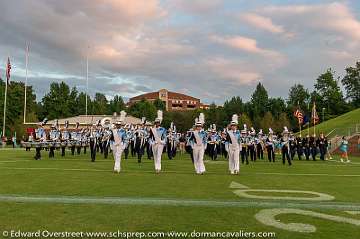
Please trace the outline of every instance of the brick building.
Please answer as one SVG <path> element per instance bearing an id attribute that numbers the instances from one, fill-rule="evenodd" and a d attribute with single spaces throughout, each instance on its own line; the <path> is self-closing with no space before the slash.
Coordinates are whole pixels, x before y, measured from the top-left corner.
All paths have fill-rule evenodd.
<path id="1" fill-rule="evenodd" d="M 182 111 L 198 109 L 208 109 L 210 105 L 208 105 L 201 103 L 200 99 L 180 93 L 172 92 L 165 89 L 161 89 L 161 90 L 140 95 L 129 99 L 129 101 L 128 105 L 131 105 L 144 99 L 148 101 L 152 102 L 158 99 L 162 100 L 165 104 L 167 112 L 168 111 Z"/>

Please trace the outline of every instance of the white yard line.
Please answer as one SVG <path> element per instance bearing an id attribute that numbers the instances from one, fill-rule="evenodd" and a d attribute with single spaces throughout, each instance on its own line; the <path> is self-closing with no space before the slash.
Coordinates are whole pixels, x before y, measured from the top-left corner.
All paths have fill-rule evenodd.
<path id="1" fill-rule="evenodd" d="M 254 200 L 248 201 L 243 200 L 239 201 L 200 200 L 186 199 L 147 198 L 133 198 L 111 197 L 89 197 L 55 196 L 33 196 L 11 195 L 0 195 L 0 202 L 11 202 L 34 203 L 50 203 L 73 204 L 96 204 L 119 205 L 142 205 L 165 206 L 179 206 L 202 207 L 218 207 L 241 208 L 291 208 L 314 209 L 322 209 L 339 210 L 356 211 L 360 211 L 360 204 L 355 203 L 325 202 L 316 203 L 302 202 L 297 203 L 280 201 L 282 202 L 274 201 L 258 201 Z"/>
<path id="2" fill-rule="evenodd" d="M 241 177 L 241 174 L 247 174 L 266 175 L 270 175 L 291 176 L 321 176 L 342 177 L 360 177 L 360 174 L 335 174 L 313 173 L 288 173 L 266 172 L 241 172 L 240 175 Z M 13 167 L 4 167 L 0 166 L 0 171 L 1 169 L 20 170 L 47 170 L 68 171 L 82 171 L 87 172 L 85 171 L 92 172 L 112 172 L 112 169 L 109 168 L 108 170 L 102 169 L 90 169 L 72 168 L 68 168 L 46 167 Z M 153 171 L 146 170 L 142 171 L 126 170 L 128 171 L 123 171 L 123 173 L 137 173 L 142 172 L 146 173 L 155 172 Z M 192 171 L 191 170 L 187 171 L 168 171 L 164 170 L 163 173 L 190 173 L 191 175 Z M 209 172 L 207 174 L 212 174 L 214 173 Z"/>

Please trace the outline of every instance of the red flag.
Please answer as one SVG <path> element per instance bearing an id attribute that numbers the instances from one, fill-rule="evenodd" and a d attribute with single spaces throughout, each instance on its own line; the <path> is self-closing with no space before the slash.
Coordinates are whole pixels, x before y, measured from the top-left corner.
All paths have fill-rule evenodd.
<path id="1" fill-rule="evenodd" d="M 9 86 L 10 82 L 10 78 L 11 66 L 9 56 L 8 59 L 6 69 L 6 73 L 7 83 Z"/>
<path id="2" fill-rule="evenodd" d="M 311 114 L 312 121 L 314 125 L 319 122 L 319 117 L 317 113 L 316 108 L 315 101 L 312 109 L 312 116 Z"/>
<path id="3" fill-rule="evenodd" d="M 301 124 L 303 123 L 303 114 L 300 109 L 298 109 L 294 112 L 294 116 L 298 119 L 298 123 Z"/>

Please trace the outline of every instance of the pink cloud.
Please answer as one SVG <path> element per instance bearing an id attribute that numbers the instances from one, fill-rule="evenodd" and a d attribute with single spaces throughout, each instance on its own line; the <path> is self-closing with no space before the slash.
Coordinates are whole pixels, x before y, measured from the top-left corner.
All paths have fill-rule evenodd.
<path id="1" fill-rule="evenodd" d="M 286 61 L 286 57 L 279 52 L 259 47 L 256 40 L 251 38 L 240 36 L 223 37 L 217 36 L 210 36 L 211 40 L 218 43 L 234 49 L 241 50 L 247 52 L 256 54 L 267 58 L 271 58 L 272 63 L 276 63 L 274 65 L 282 66 Z"/>
<path id="2" fill-rule="evenodd" d="M 334 33 L 342 34 L 347 36 L 351 38 L 351 40 L 356 41 L 360 41 L 360 21 L 356 19 L 352 12 L 346 3 L 336 2 L 328 4 L 306 5 L 282 6 L 273 6 L 264 8 L 262 12 L 278 18 L 293 19 L 297 19 L 302 21 L 297 23 L 298 25 L 315 29 L 320 30 L 325 30 Z"/>
<path id="3" fill-rule="evenodd" d="M 206 64 L 209 68 L 212 71 L 220 77 L 229 80 L 237 85 L 251 85 L 255 84 L 260 81 L 262 77 L 261 73 L 247 69 L 246 64 L 241 62 L 237 62 L 231 61 L 221 58 L 215 58 L 207 61 Z"/>
<path id="4" fill-rule="evenodd" d="M 274 24 L 271 18 L 266 17 L 256 14 L 252 13 L 248 13 L 240 16 L 240 20 L 241 19 L 251 25 L 256 27 L 257 28 L 262 29 L 268 31 L 272 33 L 284 33 L 285 31 L 283 27 L 279 25 Z"/>

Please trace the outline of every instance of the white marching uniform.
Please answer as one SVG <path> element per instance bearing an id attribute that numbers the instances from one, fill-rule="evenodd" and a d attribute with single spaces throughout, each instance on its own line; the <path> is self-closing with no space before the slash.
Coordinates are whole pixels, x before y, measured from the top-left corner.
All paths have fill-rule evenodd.
<path id="1" fill-rule="evenodd" d="M 207 135 L 205 131 L 203 130 L 197 131 L 199 130 L 194 130 L 192 133 L 192 137 L 190 138 L 193 151 L 194 164 L 195 170 L 197 174 L 201 174 L 205 172 L 206 171 L 203 159 L 204 158 L 204 154 L 207 144 Z"/>
<path id="2" fill-rule="evenodd" d="M 122 153 L 124 150 L 126 146 L 126 131 L 122 128 L 118 129 L 115 129 L 112 131 L 114 140 L 111 143 L 111 148 L 112 148 L 115 161 L 114 166 L 114 171 L 119 173 L 121 170 L 121 159 Z"/>
<path id="3" fill-rule="evenodd" d="M 229 170 L 231 174 L 238 173 L 240 169 L 239 158 L 240 153 L 241 149 L 240 138 L 240 134 L 239 130 L 234 130 L 236 131 L 231 130 L 227 131 L 228 136 L 227 139 L 228 148 L 227 146 L 229 158 Z"/>
<path id="4" fill-rule="evenodd" d="M 150 129 L 150 145 L 151 143 L 154 158 L 154 162 L 155 170 L 157 171 L 161 171 L 161 159 L 163 151 L 163 149 L 166 144 L 166 137 L 167 139 L 166 129 L 162 127 L 157 127 L 159 128 L 154 127 Z"/>

